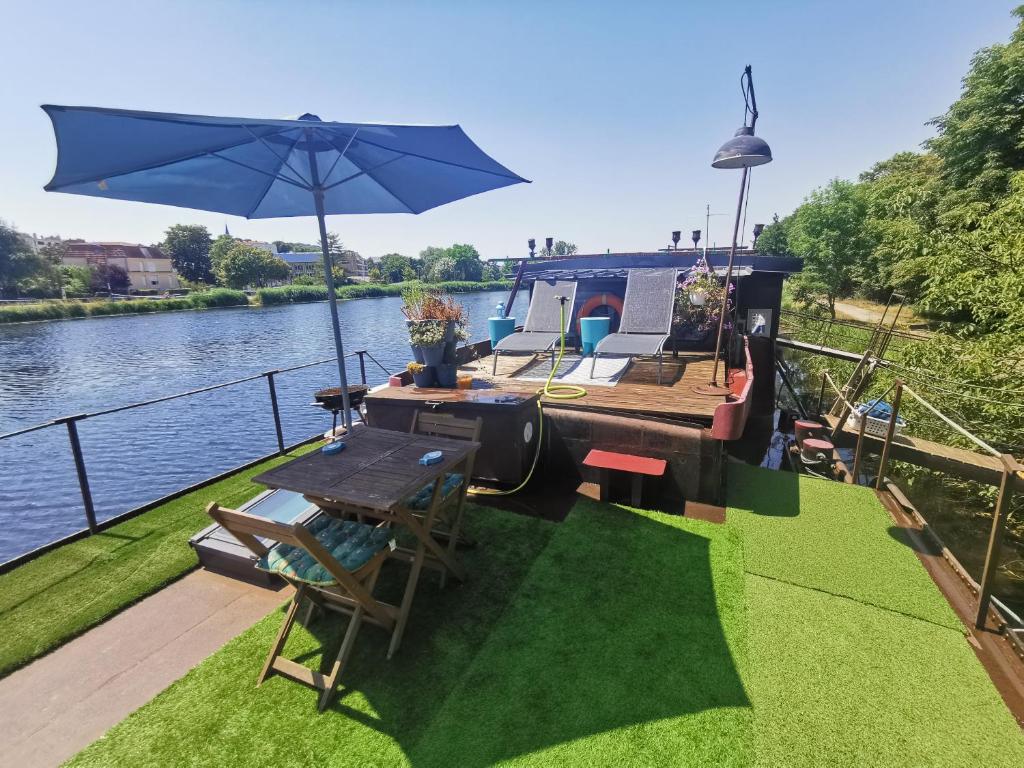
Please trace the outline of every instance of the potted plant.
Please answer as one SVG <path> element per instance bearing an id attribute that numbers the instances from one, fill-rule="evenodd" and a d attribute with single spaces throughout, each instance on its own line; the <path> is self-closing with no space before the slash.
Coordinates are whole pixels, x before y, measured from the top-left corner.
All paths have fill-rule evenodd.
<path id="1" fill-rule="evenodd" d="M 410 343 L 413 349 L 414 353 L 418 351 L 423 363 L 428 366 L 436 366 L 444 361 L 445 349 L 446 324 L 438 320 L 425 320 L 413 323 L 409 328 Z"/>
<path id="2" fill-rule="evenodd" d="M 702 257 L 679 286 L 674 311 L 675 340 L 701 347 L 714 333 L 723 304 L 725 302 L 727 314 L 732 308 L 731 295 L 734 289 L 731 283 L 727 289 Z M 732 327 L 727 319 L 726 328 Z"/>
<path id="3" fill-rule="evenodd" d="M 438 386 L 446 388 L 455 388 L 457 385 L 457 376 L 458 366 L 454 363 L 443 363 L 437 366 L 436 373 Z"/>
<path id="4" fill-rule="evenodd" d="M 412 375 L 415 386 L 422 388 L 427 388 L 433 386 L 435 370 L 421 363 L 415 362 L 408 362 L 407 369 Z"/>

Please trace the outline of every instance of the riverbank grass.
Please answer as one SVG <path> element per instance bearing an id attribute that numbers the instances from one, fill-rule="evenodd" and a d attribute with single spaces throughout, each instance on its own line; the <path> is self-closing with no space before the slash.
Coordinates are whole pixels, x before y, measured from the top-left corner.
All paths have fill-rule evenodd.
<path id="1" fill-rule="evenodd" d="M 105 531 L 61 547 L 0 576 L 0 626 L 4 627 L 0 648 L 0 677 L 71 639 L 193 569 L 198 561 L 187 539 L 210 523 L 204 507 L 213 500 L 235 507 L 266 489 L 251 482 L 252 476 L 314 448 L 305 445 L 286 457 L 277 457 L 167 503 Z"/>
<path id="2" fill-rule="evenodd" d="M 253 684 L 282 617 L 276 611 L 231 642 L 69 762 L 73 766 L 142 765 L 405 765 L 426 766 L 547 765 L 788 765 L 1019 765 L 1024 763 L 1024 737 L 960 631 L 932 620 L 937 591 L 908 590 L 918 604 L 909 615 L 888 604 L 913 565 L 927 579 L 912 550 L 891 538 L 880 502 L 847 486 L 793 476 L 791 489 L 767 470 L 743 467 L 730 474 L 728 519 L 724 525 L 580 500 L 564 522 L 556 524 L 473 505 L 467 512 L 468 532 L 478 545 L 461 553 L 470 579 L 442 590 L 433 576 L 422 579 L 401 653 L 387 662 L 385 633 L 364 627 L 338 697 L 326 712 L 318 715 L 313 691 L 276 676 L 258 689 Z M 284 654 L 312 667 L 335 652 L 346 622 L 330 614 L 294 631 Z M 400 594 L 405 570 L 393 567 L 378 586 L 386 600 Z M 882 584 L 865 575 L 865 556 L 870 566 L 894 577 L 882 595 L 868 593 Z M 797 566 L 817 561 L 831 567 L 801 578 Z M 830 537 L 815 531 L 835 525 L 838 504 L 848 518 Z M 857 589 L 837 589 L 850 580 Z"/>

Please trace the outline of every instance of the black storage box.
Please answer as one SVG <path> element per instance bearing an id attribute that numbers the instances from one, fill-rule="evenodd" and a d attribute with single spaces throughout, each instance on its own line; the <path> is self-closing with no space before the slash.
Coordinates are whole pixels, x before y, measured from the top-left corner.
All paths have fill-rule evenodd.
<path id="1" fill-rule="evenodd" d="M 481 446 L 474 464 L 473 478 L 505 485 L 516 485 L 525 478 L 533 460 L 539 438 L 539 417 L 536 394 L 510 393 L 492 389 L 424 389 L 407 386 L 384 388 L 368 394 L 365 401 L 368 426 L 407 432 L 411 428 L 414 411 L 437 411 L 468 419 L 482 417 Z"/>

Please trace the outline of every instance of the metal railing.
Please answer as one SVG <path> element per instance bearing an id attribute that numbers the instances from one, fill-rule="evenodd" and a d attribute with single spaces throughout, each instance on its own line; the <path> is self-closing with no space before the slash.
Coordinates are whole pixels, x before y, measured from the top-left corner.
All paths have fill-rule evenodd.
<path id="1" fill-rule="evenodd" d="M 40 546 L 0 564 L 0 573 L 35 557 L 60 543 L 93 534 L 151 508 L 155 505 L 233 473 L 249 465 L 238 467 L 175 492 L 158 500 L 117 515 L 100 523 L 97 519 L 85 458 L 77 426 L 85 420 L 158 404 L 230 387 L 266 378 L 279 456 L 290 450 L 285 444 L 275 380 L 276 375 L 327 364 L 337 360 L 336 356 L 294 366 L 266 371 L 261 373 L 177 393 L 91 412 L 63 416 L 47 421 L 0 434 L 0 442 L 49 428 L 65 426 L 86 520 L 86 528 Z M 388 376 L 393 375 L 365 349 L 345 354 L 346 358 L 358 357 L 361 383 L 367 386 L 366 363 L 367 358 Z M 258 462 L 269 457 L 259 457 Z"/>
<path id="2" fill-rule="evenodd" d="M 943 413 L 901 380 L 897 379 L 889 388 L 866 408 L 861 416 L 856 445 L 853 472 L 855 482 L 859 472 L 866 425 L 871 409 L 891 392 L 895 392 L 884 439 L 875 488 L 880 491 L 885 488 L 885 476 L 902 400 L 903 393 L 908 394 L 957 433 L 968 439 L 988 454 L 998 459 L 1000 463 L 999 486 L 981 579 L 978 585 L 978 603 L 975 625 L 979 630 L 984 628 L 993 600 L 993 583 L 998 566 L 1010 503 L 1016 487 L 1024 480 L 1024 466 L 1009 454 L 1000 452 Z M 819 411 L 826 384 L 830 385 L 847 410 L 852 412 L 856 409 L 826 370 L 822 376 L 821 394 L 819 398 Z M 842 420 L 836 427 L 843 429 Z"/>

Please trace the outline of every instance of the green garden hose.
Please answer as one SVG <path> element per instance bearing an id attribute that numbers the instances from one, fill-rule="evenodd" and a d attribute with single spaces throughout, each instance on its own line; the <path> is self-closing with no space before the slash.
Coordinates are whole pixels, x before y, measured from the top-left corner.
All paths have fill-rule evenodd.
<path id="1" fill-rule="evenodd" d="M 493 495 L 502 496 L 516 493 L 526 486 L 530 480 L 538 462 L 542 447 L 544 422 L 544 416 L 541 399 L 543 397 L 562 400 L 577 399 L 587 395 L 587 390 L 579 386 L 563 384 L 552 386 L 552 382 L 560 366 L 565 350 L 565 297 L 556 297 L 560 302 L 560 329 L 559 352 L 557 358 L 545 383 L 536 393 L 541 396 L 537 401 L 539 423 L 536 450 L 529 471 L 519 485 L 509 490 L 501 490 L 485 488 L 469 488 L 468 493 L 474 495 Z"/>

